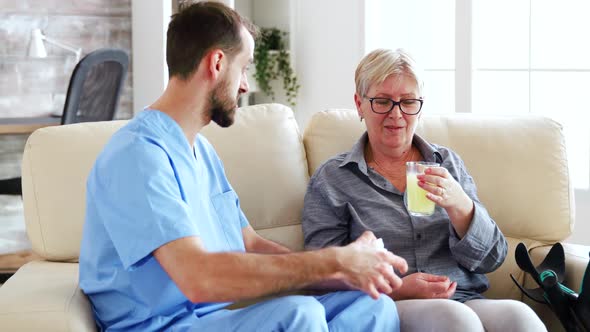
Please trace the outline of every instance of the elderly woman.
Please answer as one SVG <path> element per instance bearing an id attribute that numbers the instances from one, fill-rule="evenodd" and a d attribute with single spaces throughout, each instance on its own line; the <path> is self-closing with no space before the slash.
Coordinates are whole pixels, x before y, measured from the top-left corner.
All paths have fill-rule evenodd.
<path id="1" fill-rule="evenodd" d="M 490 287 L 485 274 L 500 267 L 506 256 L 507 244 L 502 233 L 477 197 L 475 184 L 460 157 L 451 149 L 431 143 L 415 134 L 424 101 L 422 93 L 423 85 L 414 61 L 402 50 L 395 51 L 380 49 L 369 53 L 359 64 L 355 74 L 356 91 L 354 98 L 360 120 L 365 120 L 367 130 L 349 152 L 334 157 L 321 166 L 312 177 L 306 194 L 303 216 L 303 228 L 306 248 L 316 248 L 348 244 L 368 229 L 382 239 L 387 249 L 406 259 L 409 267 L 403 278 L 403 286 L 389 295 L 397 301 L 402 330 L 471 331 L 542 331 L 546 328 L 532 310 L 522 302 L 510 300 L 487 300 L 480 294 Z M 431 216 L 412 216 L 403 204 L 406 187 L 406 163 L 410 161 L 437 162 L 441 167 L 429 167 L 425 174 L 418 176 L 418 185 L 427 191 L 427 198 L 437 205 Z"/>

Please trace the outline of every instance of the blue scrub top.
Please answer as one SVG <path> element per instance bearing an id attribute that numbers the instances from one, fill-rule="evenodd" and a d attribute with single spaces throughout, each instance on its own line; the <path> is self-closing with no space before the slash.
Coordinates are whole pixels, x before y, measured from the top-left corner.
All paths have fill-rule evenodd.
<path id="1" fill-rule="evenodd" d="M 86 214 L 80 253 L 80 288 L 89 296 L 98 324 L 107 331 L 184 330 L 200 316 L 229 305 L 226 303 L 191 303 L 180 291 L 153 256 L 152 251 L 169 242 L 186 236 L 198 236 L 209 252 L 245 251 L 241 230 L 248 222 L 240 207 L 238 197 L 226 178 L 222 163 L 210 143 L 198 134 L 192 150 L 182 130 L 172 118 L 156 110 L 145 110 L 113 136 L 97 159 L 87 181 Z"/>

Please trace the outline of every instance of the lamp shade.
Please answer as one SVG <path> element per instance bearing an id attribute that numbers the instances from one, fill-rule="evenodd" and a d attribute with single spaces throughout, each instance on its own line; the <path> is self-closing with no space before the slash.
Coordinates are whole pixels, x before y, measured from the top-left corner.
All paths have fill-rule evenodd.
<path id="1" fill-rule="evenodd" d="M 29 57 L 40 58 L 46 58 L 47 54 L 44 43 L 48 43 L 71 52 L 75 54 L 77 63 L 80 58 L 82 52 L 82 48 L 72 46 L 62 42 L 57 41 L 42 34 L 41 29 L 33 29 L 31 32 L 31 38 L 29 46 L 28 55 Z"/>
<path id="2" fill-rule="evenodd" d="M 28 56 L 36 58 L 43 58 L 47 57 L 47 53 L 43 41 L 43 36 L 40 29 L 33 29 L 31 32 L 31 37 L 28 50 Z"/>

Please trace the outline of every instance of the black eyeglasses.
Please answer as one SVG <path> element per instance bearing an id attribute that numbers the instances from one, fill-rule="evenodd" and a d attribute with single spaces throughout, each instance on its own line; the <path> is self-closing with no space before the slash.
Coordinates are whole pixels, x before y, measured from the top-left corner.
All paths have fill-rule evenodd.
<path id="1" fill-rule="evenodd" d="M 382 97 L 370 98 L 364 97 L 370 101 L 371 108 L 373 112 L 380 114 L 386 114 L 392 111 L 395 106 L 399 104 L 400 111 L 405 114 L 410 115 L 414 115 L 418 114 L 421 110 L 423 103 L 423 99 L 402 99 L 398 102 L 392 99 Z"/>

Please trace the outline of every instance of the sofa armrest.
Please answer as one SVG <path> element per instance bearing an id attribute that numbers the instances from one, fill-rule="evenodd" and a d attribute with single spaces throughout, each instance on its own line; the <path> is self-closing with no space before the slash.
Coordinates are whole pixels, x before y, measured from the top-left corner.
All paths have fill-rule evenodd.
<path id="1" fill-rule="evenodd" d="M 20 268 L 5 284 L 0 287 L 0 325 L 4 331 L 96 331 L 96 327 L 89 301 L 78 286 L 78 263 L 61 263 L 42 261 L 33 261 Z"/>

